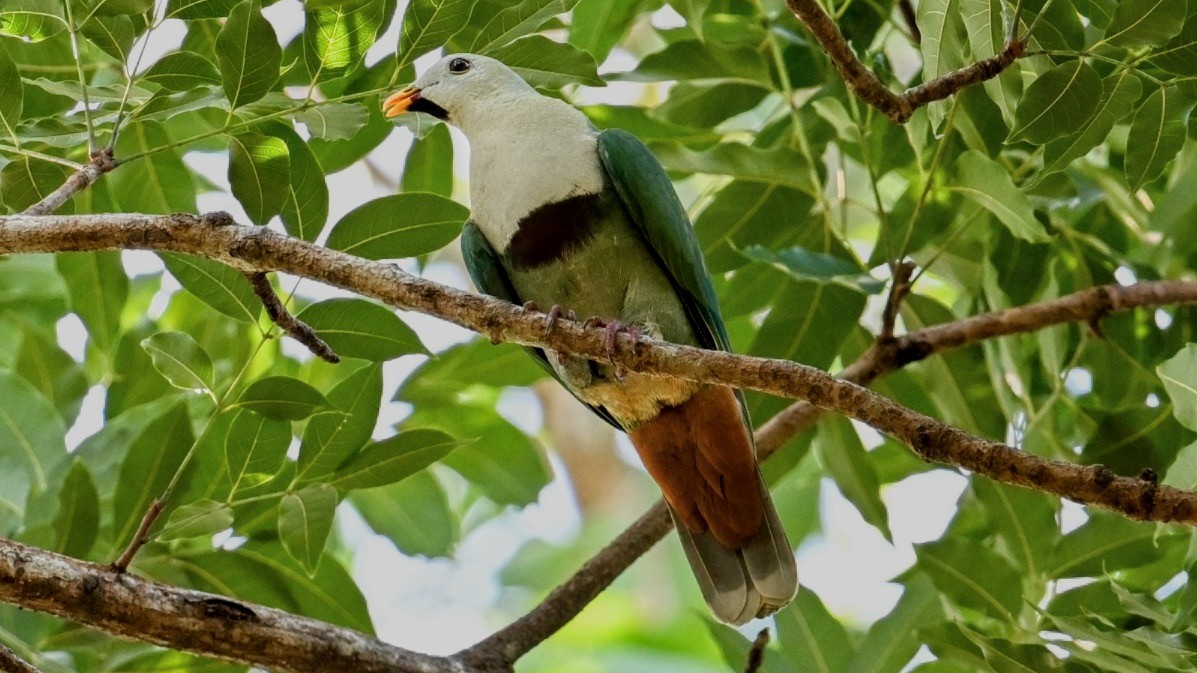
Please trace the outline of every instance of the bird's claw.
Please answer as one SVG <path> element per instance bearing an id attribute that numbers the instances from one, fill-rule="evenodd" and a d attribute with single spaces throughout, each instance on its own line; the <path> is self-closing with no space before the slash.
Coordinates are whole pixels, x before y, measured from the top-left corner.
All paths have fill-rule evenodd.
<path id="1" fill-rule="evenodd" d="M 584 322 L 583 327 L 602 327 L 604 331 L 604 347 L 610 363 L 613 367 L 615 380 L 623 382 L 627 375 L 627 368 L 615 362 L 614 357 L 619 333 L 625 333 L 633 337 L 633 353 L 638 355 L 641 332 L 639 325 L 633 324 L 629 325 L 617 320 L 608 321 L 593 315 Z"/>
<path id="2" fill-rule="evenodd" d="M 546 314 L 543 326 L 543 335 L 548 336 L 557 320 L 564 318 L 572 321 L 576 320 L 576 316 L 573 310 L 565 311 L 559 304 L 553 304 Z M 522 307 L 527 311 L 541 312 L 540 307 L 533 301 L 528 301 Z"/>

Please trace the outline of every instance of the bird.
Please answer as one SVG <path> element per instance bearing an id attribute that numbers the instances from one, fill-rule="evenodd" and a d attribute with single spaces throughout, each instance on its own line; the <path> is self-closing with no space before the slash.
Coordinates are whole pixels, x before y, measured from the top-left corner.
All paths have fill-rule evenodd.
<path id="1" fill-rule="evenodd" d="M 729 337 L 695 232 L 666 172 L 651 151 L 631 133 L 616 129 L 599 131 L 582 112 L 566 102 L 540 93 L 504 63 L 486 56 L 464 53 L 445 56 L 408 86 L 385 98 L 382 109 L 388 119 L 410 111 L 425 112 L 460 129 L 470 145 L 469 185 L 471 216 L 462 229 L 460 244 L 469 275 L 480 292 L 529 308 L 549 307 L 546 330 L 558 319 L 580 316 L 605 329 L 609 354 L 621 332 L 705 348 L 730 351 Z M 735 626 L 780 610 L 795 597 L 799 586 L 794 555 L 758 466 L 749 417 L 742 393 L 729 387 L 626 371 L 612 364 L 537 348 L 527 349 L 537 362 L 594 413 L 628 435 L 648 473 L 660 487 L 675 524 L 686 557 L 713 616 Z"/>

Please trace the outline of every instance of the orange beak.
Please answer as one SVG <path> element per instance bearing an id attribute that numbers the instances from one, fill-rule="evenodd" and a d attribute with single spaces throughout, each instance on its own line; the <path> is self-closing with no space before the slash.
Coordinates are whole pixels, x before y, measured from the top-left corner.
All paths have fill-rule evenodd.
<path id="1" fill-rule="evenodd" d="M 386 118 L 391 118 L 399 115 L 403 113 L 415 102 L 419 99 L 420 89 L 410 86 L 390 96 L 385 100 L 382 107 Z"/>

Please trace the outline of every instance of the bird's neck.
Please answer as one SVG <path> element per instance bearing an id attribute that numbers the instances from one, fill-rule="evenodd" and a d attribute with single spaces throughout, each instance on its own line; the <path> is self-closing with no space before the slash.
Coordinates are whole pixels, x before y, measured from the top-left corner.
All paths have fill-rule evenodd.
<path id="1" fill-rule="evenodd" d="M 471 146 L 470 189 L 473 218 L 486 238 L 496 250 L 504 250 L 518 230 L 521 219 L 544 204 L 560 201 L 575 195 L 600 192 L 604 186 L 603 171 L 599 162 L 594 129 L 583 114 L 564 102 L 530 92 L 509 104 L 492 108 L 484 125 L 479 119 L 462 125 Z"/>

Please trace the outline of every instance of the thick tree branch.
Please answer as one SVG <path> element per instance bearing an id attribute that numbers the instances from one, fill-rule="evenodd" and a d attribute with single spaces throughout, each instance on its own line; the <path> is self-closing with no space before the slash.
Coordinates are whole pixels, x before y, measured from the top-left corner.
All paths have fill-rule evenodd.
<path id="1" fill-rule="evenodd" d="M 212 219 L 191 216 L 95 215 L 71 217 L 0 217 L 0 254 L 131 248 L 174 251 L 202 255 L 250 272 L 283 271 L 345 288 L 396 306 L 437 316 L 499 340 L 541 346 L 600 359 L 607 358 L 603 331 L 563 321 L 546 337 L 541 316 L 500 301 L 434 284 L 388 265 L 355 258 L 264 229 L 238 226 L 211 226 Z M 1132 518 L 1197 524 L 1197 495 L 1134 478 L 1120 477 L 1100 466 L 1088 467 L 1047 460 L 952 428 L 860 387 L 796 363 L 708 351 L 646 340 L 633 350 L 633 338 L 621 334 L 614 360 L 628 369 L 725 384 L 809 400 L 812 404 L 856 418 L 905 442 L 926 459 L 953 464 L 1004 482 L 1031 487 L 1120 512 Z M 938 351 L 983 339 L 1070 321 L 1096 319 L 1105 314 L 1134 307 L 1197 302 L 1197 282 L 1168 281 L 1123 288 L 1098 288 L 1043 304 L 991 314 L 936 327 L 874 346 L 848 374 L 865 380 Z M 451 666 L 450 670 L 509 670 L 510 663 L 563 625 L 669 529 L 669 519 L 660 505 L 649 512 L 525 618 L 453 658 L 424 657 L 396 649 L 385 657 L 414 655 L 417 665 Z M 18 581 L 4 566 L 35 555 L 40 563 L 55 556 L 22 548 L 7 557 L 0 553 L 0 598 L 117 633 L 187 650 L 283 670 L 315 670 L 311 659 L 259 657 L 263 643 L 233 645 L 191 639 L 190 631 L 171 641 L 162 631 L 177 632 L 178 626 L 160 623 L 145 635 L 120 625 L 131 617 L 109 613 L 114 604 L 54 593 L 65 588 L 22 589 L 30 575 Z M 330 645 L 351 638 L 371 652 L 382 645 L 352 632 L 320 633 L 307 623 L 303 653 L 323 648 L 320 667 L 375 670 L 361 664 L 362 650 L 351 654 Z M 757 434 L 761 452 L 768 454 L 793 436 L 792 425 L 766 424 Z M 110 570 L 84 563 L 64 572 L 77 594 L 87 575 Z M 181 595 L 209 596 L 153 585 L 174 601 Z M 233 615 L 256 608 L 220 598 Z M 55 567 L 75 562 L 56 556 Z M 120 582 L 145 582 L 122 574 Z M 202 631 L 214 632 L 209 622 Z"/>
<path id="2" fill-rule="evenodd" d="M 112 150 L 108 148 L 95 153 L 89 162 L 71 176 L 60 186 L 40 201 L 26 209 L 22 214 L 33 216 L 48 215 L 56 210 L 73 197 L 77 193 L 87 188 L 102 176 L 116 168 L 117 164 L 114 158 Z"/>
<path id="3" fill-rule="evenodd" d="M 941 100 L 964 88 L 996 77 L 1023 55 L 1023 43 L 1017 36 L 1010 40 L 1002 51 L 990 58 L 982 60 L 900 93 L 895 94 L 868 68 L 858 58 L 832 18 L 821 8 L 816 0 L 787 0 L 788 7 L 807 27 L 831 60 L 849 88 L 856 96 L 880 111 L 895 123 L 905 123 L 917 109 L 937 100 Z"/>
<path id="4" fill-rule="evenodd" d="M 120 636 L 274 671 L 301 673 L 324 673 L 335 670 L 368 673 L 438 673 L 467 670 L 453 660 L 404 650 L 355 631 L 259 605 L 240 602 L 216 595 L 176 588 L 122 573 L 105 566 L 84 562 L 0 538 L 0 600 L 54 615 Z"/>

